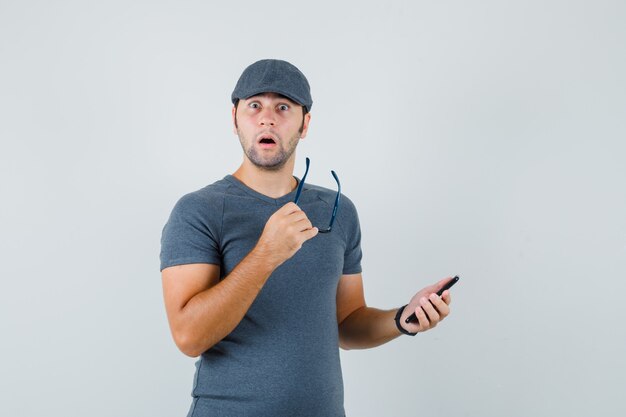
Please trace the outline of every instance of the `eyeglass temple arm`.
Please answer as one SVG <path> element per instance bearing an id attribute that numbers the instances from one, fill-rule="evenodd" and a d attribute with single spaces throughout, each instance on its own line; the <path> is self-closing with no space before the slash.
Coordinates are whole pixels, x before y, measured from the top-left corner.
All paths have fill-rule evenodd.
<path id="1" fill-rule="evenodd" d="M 310 163 L 310 159 L 306 156 L 306 167 L 305 172 L 303 176 L 298 185 L 297 192 L 294 201 L 295 204 L 297 204 L 299 200 L 306 177 L 308 173 Z"/>
<path id="2" fill-rule="evenodd" d="M 339 207 L 339 203 L 341 194 L 341 185 L 338 177 L 335 171 L 331 171 L 331 173 L 337 183 L 338 189 L 336 196 L 335 202 L 332 215 L 329 226 L 329 230 L 331 229 L 333 224 Z"/>

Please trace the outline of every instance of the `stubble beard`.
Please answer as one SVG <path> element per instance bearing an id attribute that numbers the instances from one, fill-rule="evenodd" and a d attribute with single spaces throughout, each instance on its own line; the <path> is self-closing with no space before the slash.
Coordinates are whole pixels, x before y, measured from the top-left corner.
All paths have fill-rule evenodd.
<path id="1" fill-rule="evenodd" d="M 243 150 L 245 154 L 252 164 L 263 170 L 270 171 L 277 171 L 283 168 L 294 152 L 300 139 L 299 134 L 296 134 L 287 141 L 287 149 L 283 147 L 281 138 L 277 136 L 279 140 L 277 143 L 278 150 L 272 156 L 264 157 L 255 146 L 254 142 L 246 149 L 245 144 L 246 142 L 245 137 L 239 129 L 237 129 L 238 136 Z"/>

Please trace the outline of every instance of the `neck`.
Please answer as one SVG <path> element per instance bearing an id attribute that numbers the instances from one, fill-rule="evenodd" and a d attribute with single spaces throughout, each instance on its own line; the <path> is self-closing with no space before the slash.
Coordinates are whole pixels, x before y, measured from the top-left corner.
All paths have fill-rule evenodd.
<path id="1" fill-rule="evenodd" d="M 297 186 L 297 182 L 293 176 L 294 165 L 295 161 L 295 153 L 283 167 L 275 171 L 261 169 L 254 165 L 244 156 L 244 161 L 238 169 L 232 175 L 247 186 L 256 191 L 271 198 L 279 198 L 295 190 Z"/>

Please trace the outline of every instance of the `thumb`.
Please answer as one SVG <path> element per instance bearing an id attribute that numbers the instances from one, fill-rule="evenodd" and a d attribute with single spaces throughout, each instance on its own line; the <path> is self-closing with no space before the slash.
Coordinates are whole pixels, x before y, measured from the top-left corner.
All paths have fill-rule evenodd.
<path id="1" fill-rule="evenodd" d="M 305 241 L 310 239 L 314 237 L 319 233 L 319 229 L 316 227 L 312 227 L 312 228 L 307 230 L 303 232 L 305 239 Z"/>
<path id="2" fill-rule="evenodd" d="M 435 293 L 441 289 L 452 277 L 448 277 L 441 280 L 436 283 L 431 285 L 428 289 L 431 293 Z"/>
<path id="3" fill-rule="evenodd" d="M 454 277 L 447 277 L 441 280 L 437 283 L 437 287 L 439 288 L 443 287 L 446 283 L 452 279 Z"/>

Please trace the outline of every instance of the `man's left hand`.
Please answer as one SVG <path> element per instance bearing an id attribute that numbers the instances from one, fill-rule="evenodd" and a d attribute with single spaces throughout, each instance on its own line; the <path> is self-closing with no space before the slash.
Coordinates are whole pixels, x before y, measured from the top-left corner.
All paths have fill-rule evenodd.
<path id="1" fill-rule="evenodd" d="M 424 288 L 414 295 L 409 303 L 404 310 L 399 322 L 405 330 L 413 333 L 417 332 L 420 333 L 433 328 L 442 320 L 449 315 L 450 311 L 449 305 L 451 301 L 450 290 L 443 291 L 441 298 L 435 293 L 447 282 L 453 278 L 449 277 L 442 280 L 437 283 Z M 413 313 L 417 316 L 418 322 L 414 321 L 406 324 L 405 320 Z"/>

